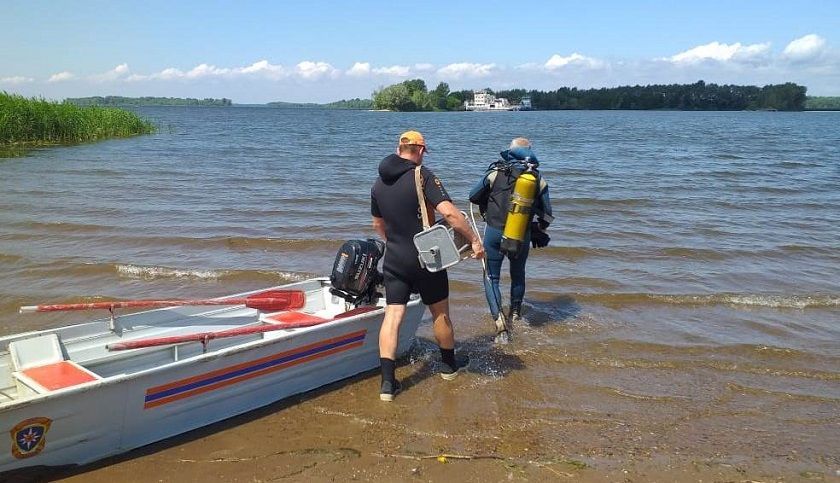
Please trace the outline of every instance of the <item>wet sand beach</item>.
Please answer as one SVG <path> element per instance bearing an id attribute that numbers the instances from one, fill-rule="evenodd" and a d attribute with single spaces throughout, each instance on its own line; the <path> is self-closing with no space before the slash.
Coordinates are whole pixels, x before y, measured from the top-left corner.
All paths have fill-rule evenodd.
<path id="1" fill-rule="evenodd" d="M 583 328 L 571 326 L 540 327 L 550 333 L 561 333 L 567 342 L 554 354 L 528 338 L 537 328 L 519 330 L 516 343 L 503 349 L 492 347 L 488 322 L 485 333 L 471 335 L 463 345 L 474 358 L 470 371 L 449 383 L 436 376 L 437 355 L 427 333 L 398 371 L 406 387 L 391 405 L 377 400 L 379 374 L 372 372 L 160 444 L 156 444 L 58 478 L 68 482 L 145 481 L 431 481 L 787 481 L 836 481 L 839 402 L 795 394 L 795 382 L 836 388 L 837 378 L 828 373 L 786 374 L 771 365 L 739 365 L 735 362 L 699 363 L 691 370 L 676 368 L 699 355 L 678 362 L 651 348 L 622 357 L 614 355 L 609 343 L 588 340 L 599 337 Z M 766 381 L 786 378 L 777 389 L 756 386 Z"/>
<path id="2" fill-rule="evenodd" d="M 437 376 L 439 357 L 427 323 L 422 329 L 417 345 L 397 369 L 405 389 L 391 404 L 378 401 L 379 374 L 373 371 L 227 421 L 76 470 L 38 475 L 68 482 L 159 481 L 501 481 L 840 481 L 837 446 L 840 423 L 836 361 L 821 363 L 794 352 L 758 346 L 716 351 L 692 349 L 672 350 L 656 344 L 630 344 L 616 339 L 623 329 L 596 327 L 581 314 L 558 320 L 546 316 L 549 307 L 570 308 L 568 300 L 529 303 L 530 325 L 518 327 L 513 345 L 493 346 L 489 316 L 458 307 L 454 312 L 463 342 L 458 346 L 473 357 L 469 371 L 450 383 Z M 480 303 L 465 292 L 454 295 L 468 307 Z"/>

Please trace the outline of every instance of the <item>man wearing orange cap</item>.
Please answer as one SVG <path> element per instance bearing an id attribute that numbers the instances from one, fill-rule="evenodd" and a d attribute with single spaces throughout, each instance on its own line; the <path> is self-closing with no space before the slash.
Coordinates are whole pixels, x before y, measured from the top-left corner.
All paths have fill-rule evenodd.
<path id="1" fill-rule="evenodd" d="M 417 250 L 413 242 L 414 235 L 422 231 L 423 226 L 415 182 L 414 169 L 420 165 L 423 192 L 432 218 L 434 217 L 432 208 L 442 215 L 449 225 L 470 241 L 474 258 L 483 258 L 484 250 L 480 237 L 471 229 L 461 211 L 457 209 L 440 181 L 431 170 L 422 165 L 424 154 L 428 152 L 424 137 L 418 131 L 407 131 L 400 136 L 396 152 L 383 159 L 379 166 L 379 176 L 371 190 L 371 211 L 374 229 L 386 242 L 383 270 L 387 305 L 379 337 L 380 359 L 382 375 L 380 399 L 391 402 L 400 389 L 400 383 L 395 377 L 395 360 L 399 329 L 411 293 L 419 293 L 424 304 L 428 306 L 432 315 L 434 335 L 440 349 L 443 366 L 440 377 L 450 381 L 470 362 L 467 357 L 455 357 L 454 333 L 449 313 L 448 295 L 449 291 L 447 271 L 429 272 L 420 266 Z"/>

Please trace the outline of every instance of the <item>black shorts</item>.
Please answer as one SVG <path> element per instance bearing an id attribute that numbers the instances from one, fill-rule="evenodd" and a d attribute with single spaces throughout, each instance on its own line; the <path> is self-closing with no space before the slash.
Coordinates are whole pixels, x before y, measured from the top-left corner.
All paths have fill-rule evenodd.
<path id="1" fill-rule="evenodd" d="M 412 293 L 419 293 L 424 304 L 431 305 L 448 298 L 449 292 L 448 276 L 446 270 L 433 273 L 422 268 L 415 262 L 416 267 L 395 267 L 385 264 L 383 268 L 384 282 L 387 304 L 407 304 Z"/>

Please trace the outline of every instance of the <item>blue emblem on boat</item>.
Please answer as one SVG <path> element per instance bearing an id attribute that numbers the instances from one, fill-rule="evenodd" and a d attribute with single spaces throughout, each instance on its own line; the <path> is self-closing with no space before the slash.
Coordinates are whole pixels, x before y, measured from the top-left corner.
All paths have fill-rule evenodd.
<path id="1" fill-rule="evenodd" d="M 46 442 L 46 434 L 50 427 L 52 420 L 45 417 L 37 417 L 25 420 L 16 425 L 10 432 L 12 440 L 12 453 L 14 457 L 19 459 L 26 458 L 37 455 L 44 449 Z"/>

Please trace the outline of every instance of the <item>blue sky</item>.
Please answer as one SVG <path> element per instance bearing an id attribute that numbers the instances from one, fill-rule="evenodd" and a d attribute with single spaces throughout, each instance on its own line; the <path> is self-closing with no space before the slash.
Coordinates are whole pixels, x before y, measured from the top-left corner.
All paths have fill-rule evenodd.
<path id="1" fill-rule="evenodd" d="M 759 85 L 791 81 L 806 85 L 812 95 L 840 95 L 840 2 L 834 0 L 785 2 L 742 0 L 694 2 L 666 1 L 469 1 L 385 2 L 267 1 L 161 2 L 0 0 L 0 90 L 50 98 L 96 95 L 226 97 L 240 103 L 258 103 L 276 100 L 324 102 L 343 98 L 369 97 L 374 89 L 412 78 L 423 78 L 431 87 L 444 80 L 453 89 L 518 88 L 550 90 L 567 85 L 582 88 L 654 83 L 715 82 Z"/>

